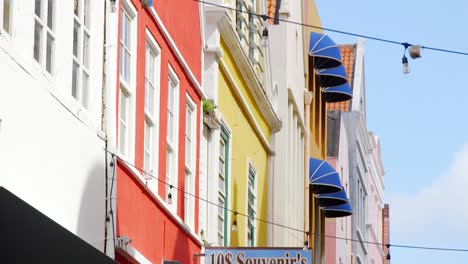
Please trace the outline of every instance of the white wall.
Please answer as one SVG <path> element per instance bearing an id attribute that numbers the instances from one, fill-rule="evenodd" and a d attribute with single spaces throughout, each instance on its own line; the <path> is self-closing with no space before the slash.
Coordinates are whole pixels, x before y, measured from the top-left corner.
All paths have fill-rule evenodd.
<path id="1" fill-rule="evenodd" d="M 104 1 L 90 1 L 92 17 L 90 52 L 90 100 L 88 109 L 83 108 L 71 95 L 73 20 L 73 1 L 56 1 L 55 19 L 56 23 L 55 40 L 54 70 L 51 76 L 33 59 L 34 17 L 34 1 L 14 1 L 13 18 L 13 30 L 11 36 L 0 36 L 0 115 L 1 122 L 0 137 L 0 184 L 61 225 L 102 251 L 104 243 L 105 194 L 105 182 L 104 141 L 100 136 L 101 106 L 103 27 Z"/>
<path id="2" fill-rule="evenodd" d="M 304 223 L 304 143 L 305 137 L 304 132 L 304 92 L 305 84 L 303 58 L 308 55 L 303 53 L 302 40 L 302 28 L 296 25 L 280 22 L 280 25 L 269 25 L 270 49 L 270 55 L 273 84 L 277 84 L 277 90 L 273 92 L 276 96 L 275 109 L 282 122 L 282 129 L 272 136 L 272 144 L 275 150 L 275 154 L 272 158 L 272 173 L 270 180 L 269 218 L 273 222 L 301 230 L 307 229 Z M 270 226 L 268 240 L 269 246 L 303 246 L 305 236 L 300 232 L 276 226 Z M 283 5 L 280 11 L 280 18 L 296 21 L 302 21 L 302 12 L 301 1 L 294 1 Z"/>

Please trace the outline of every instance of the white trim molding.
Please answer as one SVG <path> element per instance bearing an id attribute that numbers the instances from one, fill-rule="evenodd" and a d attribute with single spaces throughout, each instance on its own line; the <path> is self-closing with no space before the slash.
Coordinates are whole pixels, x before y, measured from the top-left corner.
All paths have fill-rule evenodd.
<path id="1" fill-rule="evenodd" d="M 133 262 L 135 262 L 141 264 L 151 264 L 153 263 L 149 260 L 141 253 L 134 247 L 131 244 L 131 242 L 125 241 L 120 237 L 118 237 L 116 243 L 116 251 L 128 260 L 129 258 L 133 264 Z"/>
<path id="2" fill-rule="evenodd" d="M 252 67 L 252 66 L 242 48 L 236 33 L 227 15 L 224 15 L 218 24 L 219 30 L 228 48 L 232 53 L 233 57 L 236 58 L 236 63 L 241 74 L 246 83 L 246 85 L 260 109 L 268 124 L 273 134 L 281 129 L 282 125 L 281 121 L 275 112 L 259 80 Z"/>

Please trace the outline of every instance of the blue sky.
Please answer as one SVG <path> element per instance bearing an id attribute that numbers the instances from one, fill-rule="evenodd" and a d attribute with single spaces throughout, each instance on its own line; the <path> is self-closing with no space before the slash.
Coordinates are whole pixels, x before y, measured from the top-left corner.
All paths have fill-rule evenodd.
<path id="1" fill-rule="evenodd" d="M 381 138 L 383 161 L 386 172 L 385 179 L 385 201 L 390 203 L 391 227 L 391 243 L 422 246 L 468 248 L 468 82 L 468 56 L 445 53 L 422 49 L 422 58 L 409 61 L 411 73 L 407 75 L 402 74 L 402 60 L 403 46 L 365 40 L 365 52 L 367 111 L 368 128 Z M 462 0 L 432 1 L 405 1 L 401 0 L 385 1 L 358 0 L 354 1 L 332 0 L 315 0 L 323 27 L 426 46 L 468 52 L 468 1 Z M 468 263 L 468 252 L 462 253 L 391 248 L 392 263 L 418 263 L 433 264 Z M 338 43 L 356 43 L 355 37 L 332 33 L 327 33 Z"/>

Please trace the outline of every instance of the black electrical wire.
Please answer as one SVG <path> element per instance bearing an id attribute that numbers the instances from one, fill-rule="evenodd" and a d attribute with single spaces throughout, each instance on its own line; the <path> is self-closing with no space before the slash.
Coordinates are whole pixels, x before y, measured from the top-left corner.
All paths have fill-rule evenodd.
<path id="1" fill-rule="evenodd" d="M 155 179 L 164 184 L 170 186 L 178 191 L 178 192 L 189 195 L 195 198 L 228 211 L 236 215 L 240 215 L 246 217 L 268 224 L 299 232 L 306 234 L 310 234 L 315 236 L 319 236 L 328 238 L 332 238 L 340 240 L 345 240 L 349 241 L 382 246 L 403 248 L 424 250 L 443 251 L 468 252 L 468 249 L 454 248 L 431 247 L 421 246 L 417 246 L 397 244 L 391 244 L 368 241 L 361 240 L 343 237 L 334 236 L 323 234 L 311 232 L 277 223 L 267 220 L 255 217 L 252 217 L 247 214 L 239 212 L 235 210 L 220 205 L 216 203 L 200 197 L 196 195 L 182 190 L 166 182 L 138 167 L 123 159 L 119 159 L 119 160 L 131 167 L 137 170 L 153 179 Z M 115 154 L 107 150 L 105 150 L 114 156 Z M 114 168 L 116 165 L 114 163 Z"/>
<path id="2" fill-rule="evenodd" d="M 112 208 L 112 196 L 114 183 L 115 179 L 116 163 L 116 157 L 114 153 L 110 152 L 106 149 L 106 151 L 110 153 L 112 157 L 112 160 L 110 164 L 113 168 L 113 171 L 111 185 L 109 196 L 109 201 L 110 207 L 109 214 L 111 218 L 112 225 L 113 241 L 113 245 L 115 248 L 116 240 L 116 236 L 115 231 L 116 231 L 115 227 L 114 214 Z"/>
<path id="3" fill-rule="evenodd" d="M 223 5 L 209 2 L 202 0 L 194 0 L 194 1 L 205 4 L 222 8 L 242 13 L 244 13 L 259 17 L 265 20 L 268 19 L 272 19 L 283 22 L 301 26 L 311 28 L 320 29 L 326 31 L 331 32 L 357 37 L 361 37 L 367 39 L 393 44 L 401 45 L 406 46 L 414 46 L 406 42 L 400 42 L 388 39 L 381 38 L 368 35 L 361 34 L 344 31 L 335 29 L 312 25 L 290 20 L 286 19 L 271 17 L 264 14 L 260 14 Z M 468 52 L 464 52 L 446 49 L 432 47 L 426 46 L 419 46 L 423 49 L 431 50 L 436 51 L 455 54 L 468 56 Z"/>

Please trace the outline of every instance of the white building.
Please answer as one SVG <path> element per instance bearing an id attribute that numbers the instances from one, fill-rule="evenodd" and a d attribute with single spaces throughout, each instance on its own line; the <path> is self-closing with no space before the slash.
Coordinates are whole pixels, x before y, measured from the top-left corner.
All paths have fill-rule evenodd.
<path id="1" fill-rule="evenodd" d="M 304 93 L 306 85 L 304 62 L 304 58 L 308 58 L 308 54 L 304 54 L 303 41 L 303 27 L 289 23 L 279 22 L 279 25 L 269 25 L 269 32 L 273 88 L 271 96 L 273 105 L 283 125 L 282 129 L 272 136 L 271 143 L 274 147 L 276 153 L 271 159 L 271 166 L 269 197 L 269 218 L 272 222 L 300 230 L 308 230 L 308 225 L 306 211 L 308 198 L 305 187 L 309 185 L 308 178 L 304 170 L 304 143 L 306 134 L 304 115 Z M 269 225 L 268 245 L 277 247 L 286 246 L 303 246 L 305 238 L 303 233 L 279 226 Z M 277 1 L 281 6 L 277 7 L 279 18 L 295 21 L 302 21 L 303 8 L 300 1 Z M 309 93 L 309 105 L 312 98 Z"/>
<path id="2" fill-rule="evenodd" d="M 25 201 L 56 222 L 98 249 L 104 251 L 105 238 L 106 194 L 105 132 L 102 125 L 103 106 L 102 101 L 104 29 L 105 1 L 84 0 L 78 1 L 41 0 L 31 1 L 0 0 L 0 78 L 2 82 L 0 90 L 0 185 Z"/>

